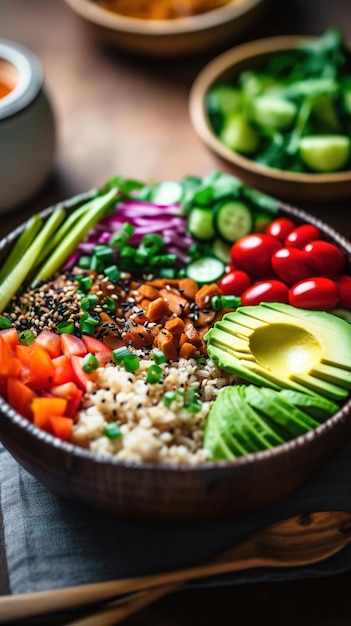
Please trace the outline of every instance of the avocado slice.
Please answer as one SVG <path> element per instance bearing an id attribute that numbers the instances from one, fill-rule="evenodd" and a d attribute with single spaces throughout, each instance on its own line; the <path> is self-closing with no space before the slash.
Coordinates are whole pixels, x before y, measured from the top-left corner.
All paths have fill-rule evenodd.
<path id="1" fill-rule="evenodd" d="M 296 437 L 305 433 L 319 425 L 319 423 L 283 398 L 279 397 L 279 393 L 269 389 L 264 388 L 258 389 L 251 385 L 247 392 L 247 397 L 250 404 L 261 411 L 265 415 L 288 431 L 291 437 Z"/>
<path id="2" fill-rule="evenodd" d="M 226 388 L 220 392 L 221 398 L 219 410 L 218 411 L 218 423 L 222 426 L 221 430 L 223 438 L 227 441 L 227 437 L 236 442 L 240 442 L 245 450 L 253 453 L 272 446 L 261 435 L 245 418 L 245 413 L 246 401 L 239 396 L 240 385 Z"/>
<path id="3" fill-rule="evenodd" d="M 204 448 L 210 452 L 212 460 L 228 460 L 233 459 L 237 456 L 227 446 L 223 441 L 216 424 L 216 419 L 211 416 L 211 412 L 215 406 L 216 400 L 211 408 L 205 424 L 204 433 Z"/>
<path id="4" fill-rule="evenodd" d="M 351 389 L 351 326 L 344 320 L 326 312 L 298 309 L 289 305 L 278 303 L 265 303 L 257 306 L 241 307 L 235 311 L 228 313 L 206 333 L 205 339 L 209 356 L 218 366 L 235 374 L 244 380 L 273 389 L 290 389 L 312 395 L 316 393 L 337 402 L 343 402 Z"/>
<path id="5" fill-rule="evenodd" d="M 319 421 L 326 419 L 338 411 L 339 405 L 332 401 L 318 394 L 308 394 L 288 389 L 282 389 L 279 393 L 281 397 L 285 399 L 294 405 L 300 408 Z"/>
<path id="6" fill-rule="evenodd" d="M 270 448 L 280 444 L 284 443 L 284 439 L 280 436 L 276 430 L 272 429 L 267 421 L 263 419 L 259 413 L 251 407 L 246 398 L 246 393 L 247 385 L 241 385 L 236 387 L 238 396 L 242 402 L 242 418 L 249 424 L 250 424 L 257 437 L 259 437 L 265 448 Z"/>

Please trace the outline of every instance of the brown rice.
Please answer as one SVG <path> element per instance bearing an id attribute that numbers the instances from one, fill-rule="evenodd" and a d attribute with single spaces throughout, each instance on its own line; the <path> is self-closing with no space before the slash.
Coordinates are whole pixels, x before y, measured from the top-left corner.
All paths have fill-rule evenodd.
<path id="1" fill-rule="evenodd" d="M 151 360 L 140 357 L 140 367 L 136 372 L 130 373 L 121 365 L 109 365 L 99 370 L 97 380 L 89 390 L 83 408 L 78 414 L 71 441 L 98 454 L 112 456 L 119 459 L 157 463 L 200 463 L 208 460 L 208 453 L 203 447 L 204 424 L 212 402 L 221 388 L 233 382 L 233 377 L 219 369 L 209 360 L 204 364 L 200 364 L 194 359 L 181 359 L 177 362 L 162 364 L 163 378 L 159 383 L 146 383 L 146 374 Z M 167 391 L 187 390 L 194 389 L 198 391 L 198 397 L 201 403 L 201 409 L 194 413 L 183 407 L 183 398 L 180 393 L 168 408 L 164 403 L 163 394 Z M 110 422 L 118 422 L 122 436 L 110 440 L 104 433 L 104 425 Z"/>

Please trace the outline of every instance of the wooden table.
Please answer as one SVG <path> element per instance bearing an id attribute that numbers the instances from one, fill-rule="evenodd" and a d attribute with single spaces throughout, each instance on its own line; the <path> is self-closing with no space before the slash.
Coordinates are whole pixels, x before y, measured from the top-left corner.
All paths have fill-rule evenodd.
<path id="1" fill-rule="evenodd" d="M 61 0 L 0 0 L 0 36 L 22 43 L 36 53 L 44 68 L 46 86 L 55 111 L 58 135 L 57 151 L 52 176 L 40 193 L 17 211 L 1 217 L 0 236 L 5 234 L 32 213 L 72 195 L 102 184 L 112 175 L 117 174 L 143 179 L 176 180 L 186 174 L 203 175 L 215 169 L 226 169 L 199 141 L 190 124 L 187 107 L 189 89 L 194 78 L 210 57 L 206 56 L 184 61 L 155 61 L 133 58 L 103 48 L 91 40 L 79 21 Z M 232 623 L 236 618 L 243 624 L 278 625 L 343 626 L 351 622 L 351 605 L 349 599 L 351 573 L 337 577 L 303 582 L 250 585 L 246 587 L 184 591 L 163 600 L 128 620 L 130 625 L 201 626 Z M 255 30 L 246 35 L 246 39 L 277 34 L 321 34 L 330 26 L 339 27 L 351 42 L 351 0 L 272 0 L 270 10 Z M 347 203 L 341 207 L 327 206 L 310 208 L 311 212 L 319 216 L 347 236 L 351 237 L 350 208 Z M 4 555 L 0 552 L 0 593 L 7 593 L 8 587 Z"/>

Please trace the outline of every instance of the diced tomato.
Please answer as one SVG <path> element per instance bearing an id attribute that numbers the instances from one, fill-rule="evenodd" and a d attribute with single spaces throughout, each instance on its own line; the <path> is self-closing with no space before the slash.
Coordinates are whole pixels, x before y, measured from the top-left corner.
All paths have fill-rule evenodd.
<path id="1" fill-rule="evenodd" d="M 11 328 L 2 329 L 0 332 L 0 336 L 4 339 L 9 346 L 12 351 L 15 352 L 16 346 L 19 342 L 18 333 L 15 327 L 11 327 Z"/>
<path id="2" fill-rule="evenodd" d="M 27 346 L 19 343 L 20 344 L 16 345 L 15 350 L 16 356 L 24 366 L 28 366 L 30 361 L 33 349 L 32 350 L 32 345 Z"/>
<path id="3" fill-rule="evenodd" d="M 46 388 L 51 386 L 54 374 L 54 366 L 48 353 L 39 344 L 38 346 L 35 342 L 27 347 L 30 348 L 30 356 L 25 368 L 22 369 L 21 376 L 22 381 L 33 389 L 38 390 Z"/>
<path id="4" fill-rule="evenodd" d="M 37 397 L 32 400 L 31 406 L 33 413 L 33 421 L 36 426 L 48 432 L 52 433 L 52 428 L 50 420 L 50 415 L 57 415 L 64 416 L 67 405 L 67 401 L 63 398 L 55 397 Z"/>
<path id="5" fill-rule="evenodd" d="M 67 406 L 65 411 L 65 415 L 73 418 L 77 412 L 83 395 L 83 391 L 73 382 L 69 382 L 59 385 L 53 386 L 50 391 L 53 395 L 59 397 L 63 398 L 67 400 Z"/>
<path id="6" fill-rule="evenodd" d="M 66 355 L 61 355 L 57 357 L 52 359 L 52 363 L 54 367 L 54 373 L 52 381 L 53 385 L 60 385 L 74 380 L 74 374 L 70 358 Z"/>
<path id="7" fill-rule="evenodd" d="M 98 360 L 101 367 L 103 367 L 111 360 L 112 356 L 112 349 L 102 341 L 94 337 L 86 335 L 82 335 L 82 340 L 83 340 L 87 350 L 87 352 L 94 354 Z"/>
<path id="8" fill-rule="evenodd" d="M 73 423 L 73 419 L 69 417 L 65 416 L 57 415 L 51 415 L 49 419 L 50 426 L 51 430 L 54 435 L 62 440 L 67 441 L 70 439 L 72 431 Z"/>
<path id="9" fill-rule="evenodd" d="M 19 360 L 14 357 L 12 350 L 6 340 L 0 335 L 0 377 L 5 377 L 12 376 L 17 378 L 21 370 L 21 364 Z"/>
<path id="10" fill-rule="evenodd" d="M 92 381 L 96 380 L 97 376 L 97 372 L 95 371 L 90 374 L 85 373 L 82 367 L 83 362 L 83 358 L 78 356 L 71 356 L 71 364 L 74 372 L 74 376 L 76 384 L 82 389 L 86 391 L 88 384 Z"/>
<path id="11" fill-rule="evenodd" d="M 35 343 L 41 346 L 47 351 L 51 358 L 58 357 L 61 353 L 61 340 L 59 335 L 51 331 L 47 330 L 42 330 L 35 339 Z"/>
<path id="12" fill-rule="evenodd" d="M 19 380 L 11 377 L 7 379 L 7 398 L 9 403 L 13 409 L 23 416 L 31 420 L 33 416 L 31 405 L 32 401 L 37 397 L 36 393 L 26 385 Z"/>
<path id="13" fill-rule="evenodd" d="M 87 349 L 83 340 L 76 336 L 68 333 L 64 333 L 60 335 L 62 353 L 68 356 L 83 356 L 87 353 Z"/>

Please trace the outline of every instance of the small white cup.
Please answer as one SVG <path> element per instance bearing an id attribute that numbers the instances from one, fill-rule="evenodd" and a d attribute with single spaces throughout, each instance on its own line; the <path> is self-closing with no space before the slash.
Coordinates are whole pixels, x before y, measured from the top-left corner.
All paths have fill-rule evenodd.
<path id="1" fill-rule="evenodd" d="M 0 39 L 0 212 L 4 213 L 18 207 L 33 196 L 47 180 L 52 168 L 56 144 L 55 121 L 51 105 L 43 85 L 43 72 L 40 62 L 34 54 L 23 46 L 8 40 Z"/>

